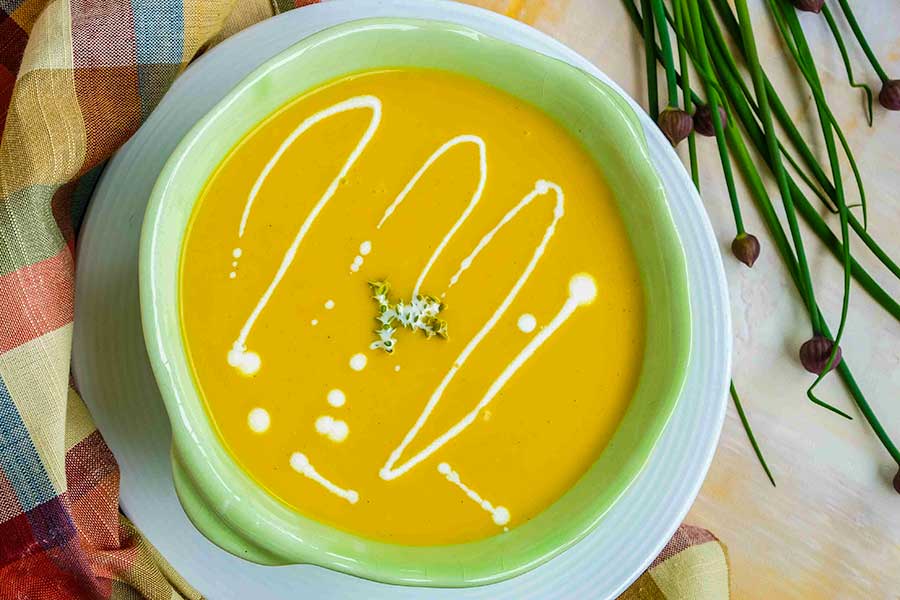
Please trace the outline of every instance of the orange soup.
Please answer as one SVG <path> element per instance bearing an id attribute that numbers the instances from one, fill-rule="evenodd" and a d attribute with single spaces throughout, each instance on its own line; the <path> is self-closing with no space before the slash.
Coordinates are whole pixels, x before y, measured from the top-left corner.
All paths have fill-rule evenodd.
<path id="1" fill-rule="evenodd" d="M 614 200 L 598 168 L 575 138 L 538 109 L 474 80 L 439 71 L 402 69 L 363 73 L 338 80 L 295 99 L 255 128 L 231 151 L 208 182 L 196 206 L 182 253 L 180 292 L 183 335 L 196 383 L 220 438 L 238 464 L 265 489 L 304 516 L 365 537 L 402 544 L 431 545 L 463 542 L 501 534 L 533 518 L 571 488 L 602 452 L 630 402 L 642 364 L 645 309 L 637 264 Z"/>

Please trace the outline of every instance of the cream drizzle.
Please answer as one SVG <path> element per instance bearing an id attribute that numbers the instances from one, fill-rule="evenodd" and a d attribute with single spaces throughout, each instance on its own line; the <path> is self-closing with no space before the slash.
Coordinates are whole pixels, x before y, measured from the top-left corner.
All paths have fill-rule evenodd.
<path id="1" fill-rule="evenodd" d="M 368 109 L 373 112 L 367 129 L 329 186 L 308 214 L 284 256 L 274 277 L 242 327 L 228 354 L 228 363 L 248 375 L 255 373 L 260 364 L 259 360 L 248 362 L 243 358 L 247 353 L 246 341 L 254 325 L 293 262 L 300 245 L 321 211 L 338 190 L 341 181 L 362 153 L 371 140 L 380 124 L 382 113 L 382 105 L 380 100 L 373 96 L 358 96 L 338 103 L 320 111 L 304 120 L 282 143 L 272 158 L 268 161 L 252 187 L 242 215 L 237 238 L 242 238 L 255 200 L 265 180 L 286 151 L 299 137 L 316 124 L 331 117 L 351 110 Z M 240 252 L 232 252 L 235 259 L 240 256 Z M 255 365 L 255 369 L 249 368 Z"/>
<path id="2" fill-rule="evenodd" d="M 429 259 L 426 265 L 420 274 L 413 291 L 414 298 L 419 295 L 422 283 L 439 256 L 456 232 L 467 219 L 481 198 L 486 183 L 487 171 L 486 144 L 481 137 L 473 135 L 460 135 L 449 140 L 436 150 L 410 180 L 393 202 L 388 206 L 377 226 L 380 230 L 397 208 L 405 199 L 421 178 L 440 157 L 456 146 L 468 143 L 475 144 L 479 151 L 479 163 L 480 173 L 477 187 L 464 211 L 444 237 Z"/>
<path id="3" fill-rule="evenodd" d="M 364 263 L 364 257 L 370 253 L 372 249 L 372 245 L 371 241 L 367 240 L 360 244 L 359 250 L 359 254 L 355 256 L 350 268 L 351 272 L 358 272 Z"/>
<path id="4" fill-rule="evenodd" d="M 495 234 L 536 198 L 552 191 L 557 195 L 553 218 L 527 266 L 499 307 L 465 347 L 433 393 L 417 420 L 380 470 L 380 476 L 386 480 L 396 479 L 429 457 L 473 422 L 483 408 L 489 404 L 516 372 L 534 353 L 580 306 L 590 303 L 596 294 L 596 284 L 589 275 L 576 275 L 570 282 L 569 296 L 556 316 L 536 335 L 505 368 L 472 411 L 424 449 L 399 466 L 395 466 L 405 450 L 416 437 L 460 368 L 506 312 L 534 270 L 564 213 L 564 193 L 556 183 L 539 180 L 532 191 L 504 216 L 498 224 L 482 238 L 476 247 L 461 263 L 442 296 L 453 287 L 479 254 L 492 240 Z M 367 146 L 380 125 L 383 106 L 375 96 L 358 96 L 338 103 L 307 118 L 286 138 L 256 180 L 244 208 L 238 232 L 239 240 L 244 234 L 253 204 L 265 180 L 287 149 L 306 131 L 323 120 L 347 111 L 366 108 L 373 112 L 367 129 L 328 188 L 308 214 L 284 256 L 271 282 L 245 322 L 228 355 L 228 363 L 249 375 L 259 370 L 261 360 L 257 354 L 247 351 L 246 341 L 254 325 L 295 258 L 300 245 L 321 211 L 334 195 L 343 179 Z M 387 208 L 376 228 L 380 230 L 430 167 L 449 150 L 461 144 L 475 144 L 479 151 L 479 182 L 467 206 L 427 261 L 416 282 L 413 295 L 418 295 L 422 284 L 435 263 L 457 231 L 468 218 L 482 197 L 487 177 L 486 145 L 483 139 L 474 135 L 460 135 L 446 142 L 431 155 Z M 319 474 L 304 454 L 297 452 L 291 456 L 291 467 L 351 503 L 357 503 L 359 496 L 357 492 L 340 488 Z M 457 473 L 444 462 L 438 469 L 470 497 L 491 512 L 499 526 L 509 521 L 509 514 L 504 507 L 494 507 L 461 482 Z M 366 240 L 351 265 L 351 271 L 358 271 L 372 244 Z M 359 371 L 365 367 L 366 356 L 358 353 L 350 360 L 352 369 Z M 243 254 L 239 246 L 231 254 L 237 260 Z"/>
<path id="5" fill-rule="evenodd" d="M 461 481 L 458 473 L 450 467 L 449 463 L 443 462 L 438 465 L 437 469 L 447 480 L 455 485 L 463 491 L 468 497 L 481 506 L 486 511 L 491 514 L 495 524 L 499 526 L 504 526 L 508 524 L 510 520 L 509 510 L 502 506 L 494 507 L 491 502 L 483 498 L 476 492 Z"/>
<path id="6" fill-rule="evenodd" d="M 290 465 L 294 470 L 319 484 L 332 493 L 346 500 L 352 504 L 356 504 L 359 499 L 359 494 L 355 490 L 342 488 L 338 486 L 318 473 L 304 453 L 296 452 L 290 456 Z"/>
<path id="7" fill-rule="evenodd" d="M 552 221 L 547 227 L 529 262 L 510 291 L 489 319 L 463 349 L 429 399 L 418 419 L 399 445 L 392 452 L 379 473 L 382 479 L 391 480 L 400 476 L 430 456 L 469 425 L 483 407 L 487 405 L 531 354 L 533 350 L 524 357 L 522 353 L 509 364 L 475 408 L 459 422 L 421 451 L 399 466 L 395 466 L 408 446 L 416 437 L 441 399 L 445 390 L 473 352 L 503 316 L 533 272 L 554 233 L 558 222 L 564 214 L 564 193 L 557 184 L 541 180 L 536 183 L 535 188 L 504 216 L 497 225 L 484 236 L 470 255 L 465 258 L 451 282 L 458 279 L 478 255 L 490 242 L 496 233 L 539 196 L 543 196 L 552 190 L 556 196 Z M 537 348 L 554 330 L 552 323 L 530 342 L 523 353 L 538 340 Z M 458 228 L 459 220 L 453 229 Z M 461 218 L 466 218 L 465 212 Z"/>

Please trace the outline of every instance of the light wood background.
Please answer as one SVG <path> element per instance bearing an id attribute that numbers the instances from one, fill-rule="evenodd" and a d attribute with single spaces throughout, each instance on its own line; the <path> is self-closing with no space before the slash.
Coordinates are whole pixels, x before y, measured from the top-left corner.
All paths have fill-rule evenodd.
<path id="1" fill-rule="evenodd" d="M 779 487 L 772 488 L 759 467 L 734 410 L 730 405 L 717 455 L 688 521 L 711 530 L 728 545 L 734 598 L 833 598 L 900 599 L 900 497 L 889 484 L 897 469 L 835 376 L 819 388 L 823 397 L 852 414 L 856 420 L 846 421 L 808 403 L 804 392 L 813 379 L 798 365 L 797 348 L 811 334 L 805 312 L 744 186 L 739 184 L 747 230 L 761 237 L 763 254 L 751 271 L 731 257 L 728 247 L 735 231 L 714 142 L 700 137 L 703 199 L 723 249 L 731 297 L 735 340 L 734 379 Z M 839 54 L 822 17 L 803 13 L 800 18 L 816 57 L 830 103 L 853 148 L 867 186 L 871 232 L 894 259 L 900 261 L 900 114 L 877 108 L 873 130 L 866 126 L 860 92 L 848 87 Z M 558 38 L 588 57 L 644 105 L 647 100 L 641 41 L 618 0 L 468 0 L 472 3 L 518 18 Z M 877 306 L 859 287 L 852 288 L 851 315 L 842 349 L 864 392 L 895 442 L 900 443 L 900 324 Z M 821 136 L 816 134 L 812 99 L 788 63 L 762 0 L 749 1 L 764 65 L 788 107 L 827 166 Z M 869 0 L 851 3 L 885 69 L 900 79 L 900 4 L 895 0 Z M 842 275 L 838 264 L 804 227 L 819 300 L 835 329 L 840 312 Z M 900 284 L 856 241 L 854 255 L 895 298 L 900 298 Z M 877 95 L 880 85 L 842 19 L 838 17 L 859 77 L 872 85 Z M 780 205 L 776 187 L 769 181 L 773 202 Z M 838 220 L 823 209 L 822 213 L 835 228 Z M 845 164 L 847 189 L 855 190 Z"/>

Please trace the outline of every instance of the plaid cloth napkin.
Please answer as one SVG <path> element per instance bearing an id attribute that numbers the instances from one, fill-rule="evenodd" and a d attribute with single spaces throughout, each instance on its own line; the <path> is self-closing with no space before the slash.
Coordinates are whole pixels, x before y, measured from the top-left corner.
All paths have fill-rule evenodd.
<path id="1" fill-rule="evenodd" d="M 296 4 L 286 0 L 0 0 L 0 600 L 65 599 L 200 598 L 200 594 L 183 581 L 118 510 L 118 467 L 69 378 L 75 268 L 73 259 L 76 230 L 104 161 L 135 132 L 175 78 L 195 56 L 236 31 Z M 653 565 L 622 597 L 630 599 L 715 599 L 729 597 L 725 548 L 706 530 L 683 525 Z"/>

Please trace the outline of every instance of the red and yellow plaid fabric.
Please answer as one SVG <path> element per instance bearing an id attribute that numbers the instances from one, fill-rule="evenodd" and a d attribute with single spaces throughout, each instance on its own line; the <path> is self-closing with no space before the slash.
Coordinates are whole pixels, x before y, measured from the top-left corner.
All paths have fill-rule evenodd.
<path id="1" fill-rule="evenodd" d="M 215 42 L 274 13 L 316 1 L 303 0 L 0 0 L 0 599 L 40 599 L 199 598 L 199 594 L 177 576 L 118 510 L 118 466 L 69 380 L 75 268 L 73 257 L 76 231 L 104 161 L 133 134 L 189 60 Z M 727 598 L 728 581 L 723 548 L 707 531 L 683 527 L 654 565 L 625 595 L 629 598 Z"/>

